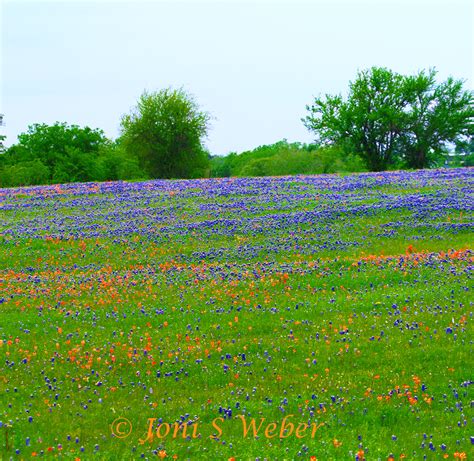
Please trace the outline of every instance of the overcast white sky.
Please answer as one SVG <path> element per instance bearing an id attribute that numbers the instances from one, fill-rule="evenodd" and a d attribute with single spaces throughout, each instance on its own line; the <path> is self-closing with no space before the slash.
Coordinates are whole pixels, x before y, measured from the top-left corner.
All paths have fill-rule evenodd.
<path id="1" fill-rule="evenodd" d="M 113 139 L 118 135 L 121 115 L 128 112 L 144 89 L 151 91 L 171 86 L 182 87 L 196 98 L 199 105 L 215 117 L 206 144 L 214 155 L 244 150 L 283 139 L 308 142 L 312 139 L 300 121 L 313 96 L 326 93 L 344 93 L 357 71 L 374 65 L 385 66 L 402 73 L 412 73 L 424 68 L 436 67 L 441 81 L 449 75 L 466 80 L 467 88 L 473 88 L 473 8 L 469 0 L 339 0 L 275 1 L 265 0 L 243 1 L 90 1 L 30 1 L 0 0 L 1 10 L 0 113 L 4 113 L 6 126 L 0 129 L 7 137 L 7 145 L 14 143 L 17 135 L 33 123 L 52 123 L 59 121 L 101 128 Z"/>

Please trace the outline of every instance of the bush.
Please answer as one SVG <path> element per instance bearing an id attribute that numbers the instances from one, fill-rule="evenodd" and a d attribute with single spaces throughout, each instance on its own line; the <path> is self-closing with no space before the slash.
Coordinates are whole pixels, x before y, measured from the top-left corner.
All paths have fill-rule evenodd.
<path id="1" fill-rule="evenodd" d="M 17 164 L 7 165 L 0 169 L 0 187 L 6 187 L 23 186 L 47 183 L 49 175 L 49 170 L 39 159 L 23 162 Z"/>

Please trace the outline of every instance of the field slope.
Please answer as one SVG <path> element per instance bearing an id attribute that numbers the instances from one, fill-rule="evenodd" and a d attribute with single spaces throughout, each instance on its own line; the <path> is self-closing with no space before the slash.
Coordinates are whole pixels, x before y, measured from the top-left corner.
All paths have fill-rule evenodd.
<path id="1" fill-rule="evenodd" d="M 91 183 L 0 190 L 0 459 L 197 459 L 315 459 L 320 460 L 465 459 L 472 450 L 472 363 L 473 169 L 453 169 L 390 173 L 127 183 Z"/>

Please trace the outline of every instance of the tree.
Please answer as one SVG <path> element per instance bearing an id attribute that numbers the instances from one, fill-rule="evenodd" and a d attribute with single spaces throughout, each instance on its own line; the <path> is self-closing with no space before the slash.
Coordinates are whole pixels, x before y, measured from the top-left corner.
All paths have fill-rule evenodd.
<path id="1" fill-rule="evenodd" d="M 102 130 L 86 127 L 82 128 L 76 125 L 69 126 L 65 123 L 55 123 L 54 125 L 38 124 L 29 126 L 28 131 L 18 136 L 18 143 L 10 147 L 4 154 L 0 155 L 0 186 L 31 185 L 36 184 L 123 179 L 142 178 L 146 175 L 138 169 L 138 160 L 130 157 L 106 138 Z"/>
<path id="2" fill-rule="evenodd" d="M 16 155 L 20 161 L 39 159 L 50 168 L 54 168 L 57 163 L 62 161 L 65 157 L 69 157 L 68 151 L 78 151 L 84 154 L 96 154 L 101 146 L 108 142 L 102 130 L 86 127 L 82 128 L 76 125 L 69 125 L 57 122 L 53 125 L 39 124 L 30 125 L 27 132 L 23 133 L 18 136 L 18 141 L 11 153 Z"/>
<path id="3" fill-rule="evenodd" d="M 210 117 L 208 113 L 201 111 L 193 98 L 181 89 L 173 90 L 168 88 L 157 92 L 149 93 L 145 91 L 140 97 L 137 105 L 131 113 L 122 117 L 121 126 L 122 130 L 121 141 L 126 151 L 138 156 L 142 168 L 153 178 L 186 178 L 203 176 L 209 164 L 209 158 L 203 147 L 202 139 L 207 134 Z"/>
<path id="4" fill-rule="evenodd" d="M 141 179 L 148 179 L 146 173 L 140 169 L 138 158 L 127 153 L 121 144 L 117 142 L 113 142 L 108 144 L 100 149 L 99 154 L 99 159 L 97 173 L 97 180 L 118 180 Z"/>
<path id="5" fill-rule="evenodd" d="M 375 67 L 358 73 L 356 80 L 350 83 L 348 96 L 345 101 L 340 95 L 335 96 L 327 95 L 323 98 L 315 98 L 313 105 L 307 107 L 309 114 L 303 121 L 306 127 L 315 134 L 316 140 L 323 145 L 339 145 L 347 154 L 354 153 L 359 154 L 371 171 L 380 171 L 403 162 L 407 166 L 413 168 L 421 168 L 429 166 L 434 155 L 441 153 L 448 143 L 452 142 L 472 131 L 473 101 L 472 92 L 462 90 L 462 82 L 451 79 L 437 86 L 435 82 L 436 71 L 421 72 L 416 75 L 406 77 L 384 68 Z"/>
<path id="6" fill-rule="evenodd" d="M 358 153 L 364 160 L 369 169 L 375 171 L 384 170 L 393 163 L 397 139 L 400 134 L 403 122 L 404 112 L 407 102 L 401 90 L 403 77 L 386 69 L 375 67 L 369 70 L 359 72 L 356 81 L 349 84 L 349 94 L 346 102 L 340 95 L 334 96 L 328 95 L 324 98 L 316 98 L 312 106 L 306 106 L 309 114 L 303 121 L 306 127 L 316 135 L 316 141 L 324 145 L 338 145 L 349 153 Z"/>
<path id="7" fill-rule="evenodd" d="M 473 128 L 472 119 L 474 115 L 473 98 L 472 92 L 463 90 L 463 82 L 450 77 L 444 82 L 437 85 L 435 80 L 436 72 L 433 68 L 426 73 L 422 70 L 418 75 L 405 77 L 405 90 L 409 104 L 409 110 L 407 114 L 407 124 L 401 138 L 402 155 L 408 167 L 417 169 L 428 167 L 436 161 L 436 157 L 441 156 L 446 149 L 448 143 L 457 143 L 472 132 Z"/>
<path id="8" fill-rule="evenodd" d="M 19 184 L 36 184 L 48 182 L 61 182 L 88 181 L 94 179 L 98 154 L 100 148 L 109 142 L 102 131 L 97 129 L 92 129 L 88 127 L 82 128 L 76 125 L 69 126 L 65 123 L 58 122 L 53 125 L 39 124 L 29 125 L 27 133 L 21 133 L 18 137 L 18 143 L 10 147 L 2 157 L 2 163 L 7 171 L 22 171 L 21 180 L 16 181 Z M 33 165 L 41 165 L 41 174 L 29 174 Z M 15 166 L 15 169 L 7 168 L 8 165 Z M 15 177 L 10 180 L 15 182 Z"/>

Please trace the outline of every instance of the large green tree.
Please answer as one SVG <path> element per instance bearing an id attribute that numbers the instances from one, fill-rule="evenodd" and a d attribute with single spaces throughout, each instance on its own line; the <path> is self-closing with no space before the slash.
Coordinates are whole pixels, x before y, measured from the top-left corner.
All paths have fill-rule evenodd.
<path id="1" fill-rule="evenodd" d="M 339 95 L 327 95 L 322 98 L 316 98 L 311 106 L 306 106 L 309 114 L 303 121 L 308 129 L 314 133 L 317 141 L 323 145 L 338 145 L 348 152 L 356 152 L 361 156 L 370 170 L 379 171 L 387 169 L 393 162 L 397 146 L 396 142 L 402 130 L 404 116 L 404 112 L 407 102 L 401 90 L 403 80 L 402 76 L 383 68 L 373 68 L 359 73 L 356 80 L 349 85 L 349 93 L 346 101 Z"/>
<path id="2" fill-rule="evenodd" d="M 436 71 L 432 69 L 427 72 L 421 71 L 416 75 L 406 77 L 404 81 L 404 92 L 409 103 L 406 115 L 407 121 L 401 140 L 401 154 L 409 168 L 425 168 L 436 162 L 437 157 L 444 153 L 449 142 L 457 144 L 463 139 L 472 134 L 474 110 L 472 92 L 463 89 L 463 82 L 450 77 L 445 81 L 439 84 L 436 83 Z"/>
<path id="3" fill-rule="evenodd" d="M 356 153 L 362 157 L 368 169 L 375 171 L 385 170 L 394 165 L 403 165 L 413 168 L 423 168 L 429 166 L 435 155 L 444 151 L 448 143 L 454 142 L 472 131 L 473 103 L 472 92 L 464 90 L 462 82 L 451 78 L 440 84 L 435 83 L 436 72 L 432 69 L 427 73 L 423 71 L 413 76 L 404 76 L 384 68 L 373 68 L 359 72 L 355 81 L 350 83 L 348 95 L 345 99 L 339 95 L 316 98 L 311 106 L 306 106 L 309 113 L 303 120 L 307 128 L 314 133 L 316 140 L 323 145 L 338 145 L 348 153 Z"/>
<path id="4" fill-rule="evenodd" d="M 139 99 L 137 105 L 130 114 L 124 115 L 121 122 L 122 131 L 120 140 L 127 151 L 139 157 L 142 167 L 152 178 L 186 178 L 203 176 L 209 164 L 209 157 L 203 146 L 203 139 L 207 134 L 210 117 L 208 113 L 201 111 L 193 98 L 182 89 L 175 90 L 169 88 L 156 92 L 144 92 Z"/>

